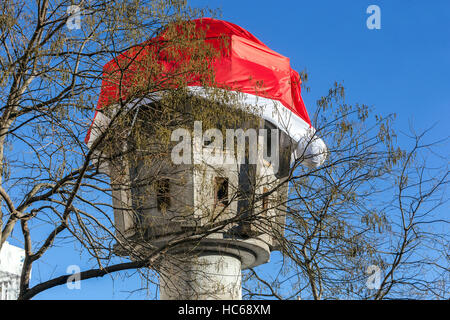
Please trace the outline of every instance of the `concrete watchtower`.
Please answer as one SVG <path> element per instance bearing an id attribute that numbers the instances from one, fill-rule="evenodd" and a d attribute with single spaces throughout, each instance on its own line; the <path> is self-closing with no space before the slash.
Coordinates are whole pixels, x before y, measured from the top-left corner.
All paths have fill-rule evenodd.
<path id="1" fill-rule="evenodd" d="M 284 205 L 288 196 L 288 185 L 284 181 L 288 175 L 292 157 L 301 157 L 305 165 L 314 167 L 320 165 L 325 159 L 326 147 L 320 139 L 316 138 L 300 94 L 300 79 L 298 73 L 290 68 L 289 59 L 273 51 L 244 29 L 229 22 L 206 18 L 193 21 L 197 27 L 206 31 L 205 41 L 213 42 L 220 38 L 228 40 L 228 51 L 214 62 L 216 82 L 228 90 L 239 92 L 240 103 L 257 108 L 256 122 L 250 124 L 244 121 L 224 136 L 217 131 L 203 131 L 201 121 L 187 124 L 194 130 L 174 131 L 176 141 L 183 137 L 183 155 L 189 154 L 188 158 L 179 159 L 176 151 L 149 164 L 144 161 L 129 162 L 121 158 L 109 162 L 109 174 L 111 181 L 115 223 L 118 235 L 133 243 L 133 249 L 145 251 L 144 241 L 156 248 L 163 248 L 179 240 L 178 235 L 184 232 L 203 230 L 200 236 L 191 236 L 188 241 L 181 241 L 169 249 L 165 258 L 159 262 L 161 299 L 241 299 L 241 270 L 261 265 L 269 261 L 271 251 L 279 249 L 276 235 L 282 235 L 286 209 Z M 116 85 L 104 81 L 96 115 L 86 141 L 90 147 L 111 120 L 102 110 L 102 101 L 115 101 L 111 92 L 117 92 Z M 158 104 L 158 96 L 153 94 L 151 99 L 144 99 L 132 106 L 137 110 L 142 110 Z M 199 99 L 209 99 L 194 81 L 187 86 L 191 94 Z M 158 176 L 152 184 L 137 183 Z M 118 250 L 117 255 L 128 255 L 127 250 Z M 127 143 L 133 144 L 133 135 L 129 135 Z M 225 137 L 225 142 L 219 146 L 216 142 Z M 135 121 L 141 121 L 137 111 Z"/>

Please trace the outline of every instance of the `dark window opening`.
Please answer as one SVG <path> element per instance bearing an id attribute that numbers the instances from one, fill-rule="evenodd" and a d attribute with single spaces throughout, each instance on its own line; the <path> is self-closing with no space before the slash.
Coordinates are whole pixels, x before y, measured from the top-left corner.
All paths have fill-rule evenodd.
<path id="1" fill-rule="evenodd" d="M 273 155 L 271 155 L 272 149 L 272 130 L 270 129 L 266 129 L 267 139 L 266 144 L 267 156 L 269 157 Z"/>
<path id="2" fill-rule="evenodd" d="M 227 206 L 228 204 L 228 178 L 221 178 L 221 177 L 215 179 L 215 202 L 220 205 Z"/>
<path id="3" fill-rule="evenodd" d="M 264 146 L 265 150 L 264 156 L 268 158 L 265 160 L 270 160 L 270 157 L 272 157 L 272 143 L 277 143 L 277 141 L 272 141 L 272 133 L 276 133 L 275 132 L 274 130 L 278 130 L 274 125 L 267 121 L 266 121 L 264 126 L 265 132 L 265 142 Z"/>
<path id="4" fill-rule="evenodd" d="M 210 137 L 204 136 L 203 140 L 203 144 L 204 146 L 208 146 L 213 143 L 215 139 L 214 137 Z"/>
<path id="5" fill-rule="evenodd" d="M 169 179 L 165 179 L 158 181 L 157 192 L 157 207 L 159 211 L 166 211 L 167 209 L 170 205 L 170 188 Z"/>

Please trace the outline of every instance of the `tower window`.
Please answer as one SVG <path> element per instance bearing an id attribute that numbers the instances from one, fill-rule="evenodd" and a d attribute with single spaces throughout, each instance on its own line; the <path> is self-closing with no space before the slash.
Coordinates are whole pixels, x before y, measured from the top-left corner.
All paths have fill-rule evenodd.
<path id="1" fill-rule="evenodd" d="M 215 141 L 214 140 L 214 139 L 210 137 L 204 136 L 203 139 L 203 146 L 208 146 Z"/>
<path id="2" fill-rule="evenodd" d="M 170 205 L 170 188 L 169 179 L 163 179 L 159 181 L 158 180 L 157 191 L 157 207 L 159 211 L 165 211 Z"/>
<path id="3" fill-rule="evenodd" d="M 215 203 L 220 205 L 227 206 L 228 204 L 228 178 L 219 177 L 215 177 Z"/>
<path id="4" fill-rule="evenodd" d="M 278 130 L 274 125 L 267 121 L 265 121 L 264 127 L 266 135 L 265 138 L 265 143 L 264 145 L 265 151 L 264 155 L 269 158 L 266 160 L 268 160 L 273 156 L 272 153 L 272 145 L 276 143 L 277 143 L 277 141 L 273 141 L 272 136 L 273 133 L 276 133 L 275 130 Z"/>
<path id="5" fill-rule="evenodd" d="M 272 129 L 268 128 L 266 132 L 267 134 L 266 148 L 267 152 L 267 156 L 271 157 L 272 145 Z"/>

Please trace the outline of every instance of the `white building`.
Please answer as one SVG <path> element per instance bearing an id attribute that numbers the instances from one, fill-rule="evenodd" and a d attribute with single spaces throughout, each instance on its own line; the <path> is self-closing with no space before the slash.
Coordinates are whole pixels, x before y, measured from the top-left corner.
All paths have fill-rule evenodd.
<path id="1" fill-rule="evenodd" d="M 25 255 L 24 250 L 18 247 L 11 245 L 7 242 L 5 242 L 0 252 L 0 300 L 15 300 L 18 298 L 19 290 L 20 277 L 24 259 Z"/>

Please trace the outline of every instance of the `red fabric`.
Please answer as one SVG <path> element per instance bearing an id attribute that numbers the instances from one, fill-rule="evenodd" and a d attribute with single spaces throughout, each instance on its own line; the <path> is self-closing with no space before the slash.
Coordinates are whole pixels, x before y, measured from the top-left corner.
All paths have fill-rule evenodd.
<path id="1" fill-rule="evenodd" d="M 230 22 L 208 18 L 193 20 L 197 27 L 205 32 L 205 41 L 222 51 L 219 57 L 213 61 L 206 61 L 215 71 L 215 85 L 227 89 L 242 92 L 280 101 L 283 105 L 310 125 L 310 120 L 301 96 L 301 81 L 298 73 L 290 67 L 289 59 L 272 50 L 250 33 L 242 28 Z M 184 61 L 173 62 L 166 58 L 164 50 L 159 52 L 158 46 L 164 39 L 164 35 L 148 41 L 142 45 L 130 49 L 105 65 L 101 91 L 97 107 L 98 110 L 109 104 L 118 102 L 119 97 L 127 98 L 133 88 L 133 84 L 146 76 L 146 70 L 144 61 L 151 54 L 161 68 L 151 70 L 150 79 L 162 81 L 165 73 L 170 74 Z M 202 85 L 196 75 L 190 75 L 186 85 L 193 86 Z M 228 49 L 222 46 L 224 39 L 228 44 Z M 85 141 L 89 141 L 90 129 Z M 171 83 L 167 83 L 163 86 L 169 87 Z"/>

